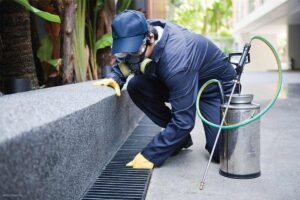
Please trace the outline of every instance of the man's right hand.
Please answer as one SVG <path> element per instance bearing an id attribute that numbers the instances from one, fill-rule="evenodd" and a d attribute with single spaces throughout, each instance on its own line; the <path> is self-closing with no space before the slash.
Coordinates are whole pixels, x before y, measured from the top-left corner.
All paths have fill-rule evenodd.
<path id="1" fill-rule="evenodd" d="M 114 79 L 110 78 L 106 78 L 104 79 L 103 79 L 94 83 L 93 84 L 93 85 L 98 86 L 108 86 L 112 87 L 115 91 L 117 96 L 121 96 L 120 86 L 118 84 Z"/>

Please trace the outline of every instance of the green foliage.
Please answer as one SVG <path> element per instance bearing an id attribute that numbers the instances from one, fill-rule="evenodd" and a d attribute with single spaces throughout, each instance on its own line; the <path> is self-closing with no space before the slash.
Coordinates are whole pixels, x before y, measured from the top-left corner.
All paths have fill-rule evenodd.
<path id="1" fill-rule="evenodd" d="M 168 2 L 167 0 L 168 4 L 172 4 L 173 6 L 177 6 L 176 7 L 181 5 L 182 4 L 182 0 L 168 0 Z"/>
<path id="2" fill-rule="evenodd" d="M 232 18 L 232 0 L 206 0 L 202 1 L 196 0 L 182 0 L 180 5 L 177 1 L 178 6 L 175 10 L 174 22 L 187 28 L 195 32 L 206 36 L 210 38 L 216 42 L 219 47 L 225 51 L 229 51 L 231 47 L 232 43 L 227 41 L 232 41 L 231 26 L 230 22 Z"/>
<path id="3" fill-rule="evenodd" d="M 40 42 L 40 46 L 37 52 L 37 57 L 39 58 L 40 62 L 46 62 L 51 59 L 51 57 L 53 49 L 53 45 L 51 40 L 49 36 L 48 35 L 44 37 L 43 37 Z"/>
<path id="4" fill-rule="evenodd" d="M 98 50 L 104 48 L 108 46 L 111 46 L 113 41 L 112 35 L 111 31 L 110 33 L 108 33 L 102 36 L 96 43 L 96 49 Z"/>
<path id="5" fill-rule="evenodd" d="M 221 0 L 203 1 L 199 2 L 198 0 L 185 0 L 177 9 L 176 7 L 174 21 L 179 24 L 192 30 L 192 31 L 206 35 L 213 34 L 220 34 L 220 31 L 225 29 L 230 30 L 230 26 L 229 22 L 231 21 L 232 13 L 232 0 Z"/>
<path id="6" fill-rule="evenodd" d="M 175 11 L 174 22 L 187 28 L 197 33 L 201 33 L 202 28 L 203 24 L 204 14 L 203 9 L 203 5 L 202 1 L 194 0 L 186 0 L 177 8 L 175 8 Z"/>
<path id="7" fill-rule="evenodd" d="M 132 2 L 132 0 L 118 0 L 118 7 L 117 11 L 118 13 L 123 11 L 127 9 L 130 5 Z"/>
<path id="8" fill-rule="evenodd" d="M 97 34 L 97 24 L 99 12 L 103 8 L 104 4 L 104 0 L 97 0 L 93 1 L 87 1 L 87 16 L 89 16 L 87 20 L 87 28 L 88 42 L 90 54 L 89 60 L 90 66 L 89 66 L 91 70 L 89 75 L 91 80 L 92 79 L 98 79 L 98 72 L 97 74 L 98 69 L 97 58 L 96 60 L 97 54 L 96 44 Z M 93 14 L 92 19 L 90 13 L 92 9 L 93 10 Z"/>
<path id="9" fill-rule="evenodd" d="M 215 32 L 220 33 L 221 28 L 225 28 L 230 29 L 230 24 L 228 23 L 231 19 L 232 15 L 232 1 L 230 0 L 216 0 L 218 1 L 214 1 L 214 2 L 207 10 L 208 20 L 209 18 L 208 23 L 211 25 L 210 30 L 211 32 Z"/>
<path id="10" fill-rule="evenodd" d="M 41 63 L 47 63 L 54 67 L 57 67 L 58 63 L 60 59 L 52 59 L 53 44 L 49 36 L 48 35 L 43 38 L 42 38 L 40 42 L 41 44 L 37 52 L 37 56 L 39 59 Z"/>
<path id="11" fill-rule="evenodd" d="M 54 59 L 52 58 L 53 52 L 53 44 L 51 39 L 47 34 L 46 36 L 42 38 L 40 42 L 40 46 L 37 52 L 37 56 L 40 61 L 43 68 L 44 74 L 44 76 L 46 80 L 49 79 L 50 76 L 54 74 L 53 72 L 58 72 L 59 74 L 59 65 L 60 67 L 62 63 L 62 59 Z"/>
<path id="12" fill-rule="evenodd" d="M 95 45 L 96 50 L 98 50 L 112 45 L 113 40 L 112 37 L 112 33 L 106 33 L 106 34 L 102 36 L 99 40 L 96 41 L 96 47 Z M 127 9 L 130 5 L 132 2 L 132 0 L 118 0 L 117 9 L 117 11 L 118 13 L 123 11 Z M 99 5 L 103 6 L 102 5 L 104 4 L 104 0 L 98 0 L 96 8 L 98 6 L 98 2 L 102 2 Z M 100 9 L 99 7 L 98 12 Z M 95 30 L 95 27 L 94 28 Z"/>
<path id="13" fill-rule="evenodd" d="M 94 8 L 94 16 L 97 15 L 97 14 L 103 6 L 104 4 L 104 0 L 96 0 L 96 4 Z"/>
<path id="14" fill-rule="evenodd" d="M 74 55 L 74 61 L 76 80 L 77 82 L 81 82 L 86 80 L 87 74 L 88 61 L 86 41 L 85 40 L 85 30 L 86 10 L 86 1 L 84 0 L 76 0 L 77 6 L 77 10 L 75 14 L 75 25 L 73 41 Z"/>
<path id="15" fill-rule="evenodd" d="M 44 19 L 48 21 L 57 23 L 61 23 L 61 20 L 59 16 L 57 15 L 52 14 L 47 12 L 42 11 L 34 7 L 29 4 L 28 0 L 13 0 L 16 2 L 22 5 L 28 10 L 34 13 Z"/>
<path id="16" fill-rule="evenodd" d="M 112 33 L 107 33 L 103 35 L 99 40 L 97 37 L 97 22 L 100 9 L 104 9 L 105 0 L 95 0 L 93 1 L 87 1 L 87 16 L 90 16 L 89 11 L 91 11 L 93 7 L 93 17 L 88 17 L 87 22 L 88 46 L 89 44 L 89 59 L 90 69 L 89 74 L 90 78 L 94 79 L 98 79 L 98 75 L 97 70 L 98 70 L 97 55 L 97 51 L 100 49 L 111 46 L 112 44 Z M 117 9 L 119 13 L 120 12 L 128 8 L 129 5 L 131 4 L 132 0 L 119 0 L 117 4 L 118 5 Z"/>
<path id="17" fill-rule="evenodd" d="M 61 64 L 62 60 L 60 59 L 50 59 L 46 61 L 46 62 L 57 69 L 60 64 Z"/>

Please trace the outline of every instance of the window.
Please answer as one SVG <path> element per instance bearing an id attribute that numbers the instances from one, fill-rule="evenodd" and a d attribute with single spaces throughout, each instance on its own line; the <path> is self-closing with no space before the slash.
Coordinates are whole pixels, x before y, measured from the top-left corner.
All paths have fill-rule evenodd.
<path id="1" fill-rule="evenodd" d="M 248 1 L 249 5 L 248 7 L 249 9 L 249 13 L 250 13 L 255 10 L 255 0 L 250 0 Z"/>

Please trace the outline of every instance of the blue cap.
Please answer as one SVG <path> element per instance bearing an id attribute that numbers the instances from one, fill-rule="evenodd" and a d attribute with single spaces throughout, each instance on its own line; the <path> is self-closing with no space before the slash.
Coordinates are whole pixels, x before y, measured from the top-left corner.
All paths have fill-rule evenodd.
<path id="1" fill-rule="evenodd" d="M 143 13 L 137 11 L 131 10 L 125 10 L 119 14 L 115 17 L 112 23 L 112 33 L 113 39 L 112 50 L 112 54 L 121 53 L 130 53 L 137 52 L 140 48 L 142 44 L 145 37 L 145 35 L 148 31 L 148 25 L 145 17 Z"/>

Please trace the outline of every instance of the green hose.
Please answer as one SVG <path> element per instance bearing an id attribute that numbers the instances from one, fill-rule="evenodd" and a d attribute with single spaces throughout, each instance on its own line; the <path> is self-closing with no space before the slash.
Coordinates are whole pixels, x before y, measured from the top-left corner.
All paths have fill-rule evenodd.
<path id="1" fill-rule="evenodd" d="M 221 126 L 217 124 L 215 124 L 209 121 L 203 117 L 200 111 L 200 98 L 202 93 L 207 86 L 213 83 L 217 83 L 219 81 L 215 79 L 212 79 L 208 81 L 201 87 L 199 92 L 197 96 L 196 104 L 197 114 L 204 123 L 208 125 L 216 128 L 227 129 L 239 128 L 240 127 L 248 124 L 258 119 L 271 109 L 270 108 L 274 105 L 274 104 L 278 98 L 279 95 L 282 87 L 282 71 L 281 62 L 277 52 L 270 42 L 266 39 L 260 36 L 254 36 L 253 38 L 252 36 L 250 43 L 254 40 L 256 39 L 264 42 L 272 51 L 276 59 L 277 64 L 278 68 L 278 77 L 277 90 L 275 94 L 275 96 L 265 109 L 264 109 L 258 114 L 254 116 L 254 117 L 242 122 L 238 123 L 239 124 Z"/>

